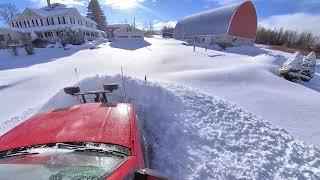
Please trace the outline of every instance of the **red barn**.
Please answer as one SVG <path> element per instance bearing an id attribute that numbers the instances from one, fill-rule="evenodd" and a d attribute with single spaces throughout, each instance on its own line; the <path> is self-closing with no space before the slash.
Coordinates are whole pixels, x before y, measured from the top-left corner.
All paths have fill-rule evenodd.
<path id="1" fill-rule="evenodd" d="M 177 39 L 192 39 L 197 37 L 200 39 L 209 37 L 213 41 L 224 39 L 226 41 L 242 43 L 238 41 L 252 42 L 253 43 L 256 37 L 257 25 L 257 15 L 255 7 L 252 1 L 245 1 L 241 3 L 210 10 L 189 16 L 186 17 L 179 21 L 176 26 L 174 32 L 173 37 Z"/>

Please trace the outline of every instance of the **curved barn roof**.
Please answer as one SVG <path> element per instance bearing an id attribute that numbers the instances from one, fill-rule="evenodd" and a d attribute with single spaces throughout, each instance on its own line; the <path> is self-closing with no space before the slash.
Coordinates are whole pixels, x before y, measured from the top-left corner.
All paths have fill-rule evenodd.
<path id="1" fill-rule="evenodd" d="M 210 10 L 192 15 L 184 18 L 180 21 L 177 24 L 174 31 L 174 37 L 180 39 L 193 37 L 197 35 L 203 35 L 226 34 L 245 37 L 250 38 L 255 38 L 255 35 L 257 27 L 257 17 L 255 8 L 252 1 L 246 1 L 241 3 Z M 238 29 L 241 31 L 240 33 L 234 29 Z M 245 30 L 243 26 L 247 26 Z M 244 25 L 240 24 L 243 23 Z"/>

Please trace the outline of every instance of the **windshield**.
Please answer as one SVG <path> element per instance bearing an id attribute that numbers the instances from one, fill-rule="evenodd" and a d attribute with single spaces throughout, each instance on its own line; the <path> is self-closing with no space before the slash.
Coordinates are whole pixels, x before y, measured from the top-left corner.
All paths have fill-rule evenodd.
<path id="1" fill-rule="evenodd" d="M 130 154 L 130 150 L 121 146 L 104 144 L 87 143 L 77 144 L 59 143 L 52 145 L 39 145 L 31 147 L 26 147 L 3 152 L 0 152 L 0 170 L 1 178 L 9 180 L 18 179 L 62 180 L 67 179 L 88 179 L 92 180 L 97 179 L 102 179 L 109 175 L 113 172 L 126 161 Z"/>

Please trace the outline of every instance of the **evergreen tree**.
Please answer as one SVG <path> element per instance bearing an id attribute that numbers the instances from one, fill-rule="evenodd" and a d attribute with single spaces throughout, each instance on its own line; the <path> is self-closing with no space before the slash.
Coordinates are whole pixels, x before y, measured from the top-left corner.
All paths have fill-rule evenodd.
<path id="1" fill-rule="evenodd" d="M 300 79 L 307 82 L 311 80 L 313 77 L 315 73 L 316 61 L 316 57 L 315 52 L 311 52 L 308 56 L 303 59 L 302 69 L 300 75 Z"/>
<path id="2" fill-rule="evenodd" d="M 78 29 L 74 30 L 70 28 L 62 28 L 58 30 L 58 35 L 61 40 L 62 45 L 65 46 L 68 44 L 76 45 L 80 45 L 84 43 L 85 42 L 85 38 L 82 31 Z"/>
<path id="3" fill-rule="evenodd" d="M 283 65 L 283 67 L 279 70 L 279 74 L 286 79 L 292 81 L 296 81 L 300 79 L 300 74 L 302 67 L 303 59 L 304 57 L 301 52 L 297 52 L 292 56 L 294 57 L 289 58 Z"/>
<path id="4" fill-rule="evenodd" d="M 97 27 L 99 30 L 105 31 L 106 29 L 107 22 L 106 21 L 106 16 L 104 14 L 103 10 L 102 10 L 100 5 L 98 1 L 99 0 L 90 0 L 88 7 L 88 10 L 87 17 L 91 19 L 97 23 L 98 24 Z"/>

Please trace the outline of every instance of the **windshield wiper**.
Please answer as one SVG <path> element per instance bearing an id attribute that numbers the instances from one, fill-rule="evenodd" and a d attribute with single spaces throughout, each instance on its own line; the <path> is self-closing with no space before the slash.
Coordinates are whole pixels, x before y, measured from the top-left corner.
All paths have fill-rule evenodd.
<path id="1" fill-rule="evenodd" d="M 57 143 L 58 148 L 61 148 L 73 150 L 76 152 L 83 152 L 93 154 L 107 155 L 108 156 L 113 155 L 122 157 L 127 156 L 128 156 L 128 153 L 116 150 L 109 148 L 111 149 L 103 149 L 98 147 L 83 145 L 70 144 L 64 143 Z"/>
<path id="2" fill-rule="evenodd" d="M 18 152 L 20 151 L 16 152 L 9 152 L 2 154 L 0 154 L 0 159 L 10 158 L 15 157 L 20 157 L 35 155 L 40 153 L 36 153 L 34 152 L 32 153 L 25 151 Z"/>

